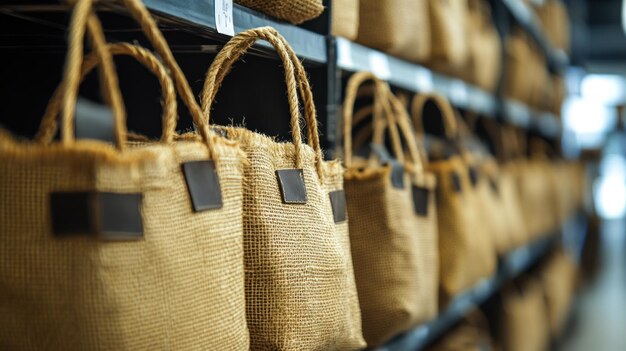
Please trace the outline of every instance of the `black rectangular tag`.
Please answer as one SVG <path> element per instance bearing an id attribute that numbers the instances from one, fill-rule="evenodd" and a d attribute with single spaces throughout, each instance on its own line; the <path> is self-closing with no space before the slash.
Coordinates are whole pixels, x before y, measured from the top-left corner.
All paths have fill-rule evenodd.
<path id="1" fill-rule="evenodd" d="M 96 204 L 98 207 L 97 216 L 100 227 L 99 234 L 102 239 L 109 240 L 134 240 L 142 238 L 143 234 L 143 230 L 141 210 L 142 202 L 142 194 L 132 193 L 125 194 L 104 192 L 96 194 L 97 198 Z"/>
<path id="2" fill-rule="evenodd" d="M 394 188 L 404 189 L 404 166 L 392 157 L 389 153 L 384 146 L 372 143 L 370 146 L 371 151 L 377 156 L 382 164 L 391 165 L 391 183 Z"/>
<path id="3" fill-rule="evenodd" d="M 413 185 L 412 188 L 412 194 L 414 206 L 414 209 L 417 214 L 421 216 L 428 216 L 428 210 L 429 196 L 430 192 L 429 189 L 420 187 Z"/>
<path id="4" fill-rule="evenodd" d="M 200 161 L 192 161 L 183 163 L 182 168 L 188 190 L 194 211 L 199 212 L 214 209 L 218 209 L 223 207 L 220 181 L 213 161 L 209 160 L 202 160 Z"/>
<path id="5" fill-rule="evenodd" d="M 135 240 L 143 238 L 143 227 L 141 210 L 142 204 L 142 194 L 135 193 L 85 192 L 52 192 L 50 196 L 50 209 L 53 233 L 57 236 L 78 235 L 96 236 L 101 239 L 113 241 L 122 240 Z"/>
<path id="6" fill-rule="evenodd" d="M 472 187 L 476 187 L 477 183 L 478 185 L 479 177 L 479 172 L 477 168 L 473 166 L 470 166 L 468 172 Z"/>
<path id="7" fill-rule="evenodd" d="M 285 169 L 281 170 L 277 170 L 276 173 L 278 178 L 280 191 L 281 191 L 283 202 L 287 204 L 305 204 L 307 201 L 307 193 L 302 169 Z"/>
<path id="8" fill-rule="evenodd" d="M 347 217 L 346 214 L 346 203 L 345 194 L 344 190 L 336 190 L 338 191 L 333 191 L 329 193 L 329 195 L 333 212 L 334 220 L 335 223 L 345 222 Z"/>
<path id="9" fill-rule="evenodd" d="M 458 173 L 454 171 L 450 173 L 450 178 L 454 191 L 458 193 L 462 192 L 462 186 L 460 177 Z"/>

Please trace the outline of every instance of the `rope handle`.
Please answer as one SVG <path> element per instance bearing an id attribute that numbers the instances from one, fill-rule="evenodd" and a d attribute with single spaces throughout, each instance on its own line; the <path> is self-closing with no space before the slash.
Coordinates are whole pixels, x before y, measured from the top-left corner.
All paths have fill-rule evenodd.
<path id="1" fill-rule="evenodd" d="M 87 27 L 89 27 L 89 33 L 93 46 L 94 51 L 98 56 L 101 62 L 101 85 L 105 100 L 112 108 L 115 121 L 114 125 L 116 140 L 119 149 L 123 150 L 125 146 L 125 123 L 126 117 L 122 99 L 120 94 L 117 76 L 111 55 L 105 47 L 106 40 L 98 19 L 93 16 L 92 8 L 93 0 L 81 0 L 74 5 L 70 21 L 69 40 L 62 83 L 62 98 L 61 105 L 62 109 L 61 124 L 61 141 L 63 145 L 70 145 L 75 142 L 74 127 L 73 123 L 80 79 L 80 67 L 83 61 L 84 39 Z"/>
<path id="2" fill-rule="evenodd" d="M 146 49 L 138 46 L 126 43 L 118 43 L 114 44 L 107 44 L 106 48 L 113 55 L 126 55 L 132 57 L 149 70 L 158 78 L 162 89 L 163 99 L 163 128 L 161 141 L 165 143 L 171 143 L 175 134 L 177 115 L 177 100 L 174 85 L 166 69 L 156 57 L 156 56 Z M 55 92 L 47 107 L 38 133 L 35 139 L 38 143 L 46 144 L 50 143 L 56 131 L 57 124 L 56 123 L 61 107 L 61 100 L 64 86 L 60 85 Z M 82 66 L 80 79 L 81 83 L 87 75 L 99 64 L 99 58 L 97 53 L 93 52 L 85 58 Z"/>
<path id="3" fill-rule="evenodd" d="M 201 97 L 203 110 L 206 121 L 210 121 L 211 108 L 220 85 L 236 61 L 258 40 L 264 40 L 270 43 L 276 50 L 283 64 L 289 105 L 290 109 L 292 136 L 295 147 L 296 167 L 302 168 L 302 157 L 301 153 L 302 139 L 300 124 L 300 116 L 298 94 L 298 89 L 302 98 L 305 112 L 304 117 L 309 133 L 308 143 L 314 149 L 316 156 L 316 166 L 319 176 L 323 178 L 322 156 L 317 127 L 316 113 L 307 76 L 301 63 L 290 49 L 284 38 L 274 29 L 270 27 L 261 27 L 242 32 L 232 37 L 217 55 L 207 72 Z"/>
<path id="4" fill-rule="evenodd" d="M 369 72 L 357 72 L 351 76 L 346 87 L 342 115 L 343 133 L 344 161 L 346 168 L 352 167 L 352 155 L 353 151 L 352 138 L 354 107 L 355 100 L 360 87 L 367 82 L 374 82 L 374 92 L 373 123 L 375 132 L 371 142 L 378 144 L 383 144 L 384 134 L 384 120 L 380 117 L 382 113 L 386 118 L 391 118 L 391 111 L 386 111 L 383 113 L 383 109 L 390 109 L 381 102 L 386 99 L 385 95 L 384 84 L 376 76 Z M 399 134 L 394 122 L 390 121 L 391 126 L 390 130 L 392 145 L 396 158 L 399 162 L 404 163 L 404 159 Z"/>
<path id="5" fill-rule="evenodd" d="M 424 110 L 428 102 L 433 102 L 438 109 L 443 119 L 446 138 L 450 140 L 455 140 L 458 136 L 458 127 L 455 115 L 454 110 L 448 100 L 442 96 L 430 93 L 431 94 L 416 94 L 413 100 L 411 113 L 416 134 L 419 135 L 424 135 L 423 118 Z"/>

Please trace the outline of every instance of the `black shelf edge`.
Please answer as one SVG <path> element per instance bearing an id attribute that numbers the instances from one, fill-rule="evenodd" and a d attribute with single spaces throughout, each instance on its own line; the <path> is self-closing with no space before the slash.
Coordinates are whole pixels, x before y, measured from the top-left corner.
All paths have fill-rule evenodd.
<path id="1" fill-rule="evenodd" d="M 561 50 L 553 48 L 544 35 L 540 26 L 538 19 L 528 6 L 520 0 L 500 0 L 505 6 L 514 19 L 533 39 L 538 45 L 543 52 L 548 62 L 549 67 L 552 72 L 564 72 L 569 64 L 569 58 L 567 54 Z"/>
<path id="2" fill-rule="evenodd" d="M 236 4 L 233 5 L 233 20 L 235 33 L 256 27 L 271 26 L 278 30 L 286 39 L 299 57 L 317 63 L 327 63 L 326 40 L 324 36 L 287 23 L 277 21 L 270 17 Z M 156 14 L 158 18 L 172 21 L 184 26 L 188 26 L 190 30 L 202 30 L 217 34 L 215 12 L 215 0 L 144 0 L 147 7 Z M 269 46 L 266 42 L 260 45 Z"/>
<path id="3" fill-rule="evenodd" d="M 514 250 L 499 260 L 498 270 L 494 276 L 483 280 L 471 289 L 454 299 L 442 313 L 435 319 L 398 336 L 382 347 L 375 351 L 395 351 L 420 350 L 431 344 L 465 316 L 468 312 L 482 303 L 497 292 L 506 283 L 519 275 L 548 254 L 560 240 L 560 236 L 556 233 L 538 239 L 526 246 Z"/>

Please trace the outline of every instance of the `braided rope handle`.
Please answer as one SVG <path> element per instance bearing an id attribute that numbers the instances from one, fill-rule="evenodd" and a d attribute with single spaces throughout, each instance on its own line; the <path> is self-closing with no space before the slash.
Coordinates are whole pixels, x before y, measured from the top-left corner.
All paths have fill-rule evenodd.
<path id="1" fill-rule="evenodd" d="M 161 86 L 163 97 L 163 128 L 161 141 L 165 143 L 171 143 L 174 137 L 177 119 L 177 104 L 176 93 L 173 82 L 166 69 L 156 56 L 146 49 L 138 46 L 126 43 L 118 43 L 114 44 L 107 44 L 106 49 L 113 55 L 126 55 L 132 57 L 149 70 L 157 77 Z M 56 131 L 56 121 L 60 111 L 62 95 L 64 87 L 60 85 L 55 92 L 47 107 L 38 133 L 35 139 L 38 143 L 46 144 L 50 143 Z M 99 58 L 97 53 L 93 52 L 84 59 L 79 80 L 82 82 L 87 75 L 100 63 Z"/>
<path id="2" fill-rule="evenodd" d="M 419 135 L 424 135 L 423 120 L 423 116 L 424 110 L 428 102 L 434 103 L 440 112 L 444 122 L 444 127 L 447 139 L 452 140 L 456 139 L 458 136 L 458 127 L 454 110 L 448 100 L 442 96 L 430 93 L 428 94 L 416 94 L 413 99 L 411 113 L 416 134 Z"/>
<path id="3" fill-rule="evenodd" d="M 395 122 L 391 121 L 387 124 L 381 116 L 381 113 L 386 118 L 392 118 L 390 111 L 388 106 L 381 102 L 387 98 L 385 96 L 384 83 L 370 72 L 357 72 L 350 77 L 346 87 L 342 113 L 344 160 L 345 167 L 349 169 L 352 165 L 352 156 L 353 150 L 352 135 L 354 108 L 355 101 L 360 87 L 367 82 L 374 82 L 373 131 L 372 142 L 379 144 L 384 144 L 384 133 L 386 124 L 390 125 L 390 132 L 392 145 L 395 155 L 399 162 L 404 163 L 404 159 L 399 134 Z M 361 113 L 358 118 L 361 119 Z"/>
<path id="4" fill-rule="evenodd" d="M 237 60 L 258 40 L 264 40 L 270 43 L 276 50 L 284 66 L 284 71 L 287 88 L 288 101 L 290 109 L 292 136 L 295 149 L 296 167 L 301 168 L 302 164 L 301 148 L 302 144 L 298 91 L 302 97 L 305 111 L 304 116 L 308 131 L 308 143 L 314 149 L 316 156 L 316 165 L 319 176 L 323 178 L 322 157 L 317 128 L 316 113 L 311 91 L 305 71 L 300 62 L 282 36 L 274 29 L 270 27 L 262 27 L 245 31 L 233 36 L 217 55 L 207 72 L 201 96 L 202 107 L 206 120 L 210 121 L 211 108 L 218 90 L 223 80 Z"/>
<path id="5" fill-rule="evenodd" d="M 105 94 L 105 99 L 111 106 L 113 110 L 116 142 L 121 151 L 125 147 L 125 111 L 119 89 L 119 85 L 115 68 L 111 55 L 105 48 L 106 40 L 100 24 L 93 14 L 92 10 L 93 0 L 82 0 L 75 3 L 71 18 L 68 48 L 63 76 L 62 86 L 63 88 L 61 105 L 62 109 L 61 124 L 61 141 L 63 145 L 70 145 L 75 142 L 74 127 L 73 123 L 80 79 L 80 67 L 83 61 L 84 39 L 87 27 L 89 27 L 90 38 L 93 43 L 93 47 L 101 62 L 102 67 L 101 74 L 102 89 Z"/>

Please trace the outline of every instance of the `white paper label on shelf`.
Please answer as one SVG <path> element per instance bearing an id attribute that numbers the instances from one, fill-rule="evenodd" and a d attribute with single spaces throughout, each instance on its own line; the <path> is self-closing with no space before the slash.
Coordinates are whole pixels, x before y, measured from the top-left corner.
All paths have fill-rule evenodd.
<path id="1" fill-rule="evenodd" d="M 385 80 L 391 77 L 391 73 L 389 63 L 386 55 L 382 53 L 375 51 L 370 52 L 368 57 L 369 61 L 370 71 L 379 78 Z"/>
<path id="2" fill-rule="evenodd" d="M 432 73 L 429 69 L 419 67 L 416 70 L 415 76 L 417 88 L 418 91 L 423 92 L 429 92 L 433 90 L 433 78 Z"/>
<path id="3" fill-rule="evenodd" d="M 351 43 L 349 41 L 342 38 L 337 38 L 337 46 L 338 64 L 341 68 L 350 69 L 354 68 L 354 63 L 352 57 Z"/>
<path id="4" fill-rule="evenodd" d="M 223 34 L 232 36 L 236 33 L 234 32 L 233 11 L 233 0 L 215 0 L 215 12 L 216 28 L 217 32 Z"/>

